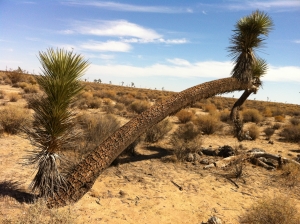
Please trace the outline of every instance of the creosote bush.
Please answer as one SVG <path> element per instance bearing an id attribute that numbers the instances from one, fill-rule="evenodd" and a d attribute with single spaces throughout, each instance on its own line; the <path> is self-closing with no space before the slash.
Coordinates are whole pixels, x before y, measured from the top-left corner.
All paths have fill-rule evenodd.
<path id="1" fill-rule="evenodd" d="M 297 126 L 298 125 L 300 124 L 300 117 L 294 117 L 290 118 L 289 122 L 293 125 Z"/>
<path id="2" fill-rule="evenodd" d="M 2 126 L 3 131 L 9 134 L 16 134 L 20 132 L 23 127 L 27 127 L 31 125 L 32 118 L 29 110 L 24 108 L 21 108 L 17 106 L 8 105 L 0 111 L 0 126 Z"/>
<path id="3" fill-rule="evenodd" d="M 276 122 L 284 122 L 285 121 L 285 117 L 282 115 L 278 115 L 274 117 Z"/>
<path id="4" fill-rule="evenodd" d="M 175 116 L 177 117 L 180 123 L 186 123 L 192 120 L 194 116 L 194 113 L 186 109 L 184 109 L 180 110 L 179 112 L 177 112 Z"/>
<path id="5" fill-rule="evenodd" d="M 187 123 L 179 126 L 177 130 L 173 133 L 170 139 L 170 145 L 172 146 L 174 155 L 175 155 L 178 161 L 184 161 L 189 153 L 196 153 L 201 150 L 200 149 L 203 142 L 200 130 L 199 129 L 193 122 L 189 122 Z"/>
<path id="6" fill-rule="evenodd" d="M 120 123 L 114 115 L 108 115 L 92 114 L 84 113 L 77 118 L 77 123 L 78 123 L 83 134 L 81 137 L 76 140 L 80 157 L 84 156 L 92 150 L 99 145 L 108 137 L 122 125 Z"/>
<path id="7" fill-rule="evenodd" d="M 135 100 L 135 101 L 131 103 L 129 107 L 131 111 L 132 111 L 139 114 L 146 110 L 150 107 L 150 103 L 144 100 L 143 101 L 139 100 Z"/>
<path id="8" fill-rule="evenodd" d="M 17 93 L 10 93 L 8 97 L 9 97 L 9 101 L 12 102 L 16 102 L 22 97 Z"/>
<path id="9" fill-rule="evenodd" d="M 164 119 L 164 120 L 155 125 L 145 133 L 144 142 L 154 143 L 160 140 L 172 129 L 173 125 L 168 119 Z"/>
<path id="10" fill-rule="evenodd" d="M 252 122 L 257 123 L 261 122 L 263 118 L 259 111 L 256 109 L 247 109 L 243 111 L 242 110 L 242 115 L 244 123 L 245 122 Z"/>
<path id="11" fill-rule="evenodd" d="M 271 139 L 269 138 L 274 134 L 275 130 L 275 129 L 268 127 L 269 128 L 265 128 L 264 130 L 265 136 L 266 134 L 267 139 Z"/>
<path id="12" fill-rule="evenodd" d="M 290 198 L 281 196 L 277 196 L 273 198 L 263 197 L 263 199 L 254 204 L 248 211 L 248 212 L 243 215 L 239 223 L 256 224 L 299 224 L 300 216 L 299 212 L 298 212 L 294 202 Z"/>
<path id="13" fill-rule="evenodd" d="M 258 137 L 259 139 L 260 133 L 258 126 L 255 124 L 250 125 L 247 129 L 247 131 L 252 140 L 256 140 Z"/>
<path id="14" fill-rule="evenodd" d="M 220 121 L 218 116 L 214 115 L 199 115 L 201 116 L 197 116 L 194 120 L 193 118 L 193 123 L 195 123 L 200 129 L 204 134 L 210 135 L 222 129 L 222 125 Z"/>
<path id="15" fill-rule="evenodd" d="M 296 125 L 288 125 L 280 132 L 280 136 L 286 138 L 284 139 L 290 142 L 300 142 L 300 124 Z"/>

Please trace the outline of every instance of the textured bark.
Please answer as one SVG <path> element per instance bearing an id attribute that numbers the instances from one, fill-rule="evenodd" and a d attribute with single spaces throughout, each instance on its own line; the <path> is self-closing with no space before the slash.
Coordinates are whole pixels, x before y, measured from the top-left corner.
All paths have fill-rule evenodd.
<path id="1" fill-rule="evenodd" d="M 244 134 L 243 127 L 243 123 L 241 119 L 239 114 L 239 110 L 240 108 L 247 99 L 254 91 L 251 89 L 246 89 L 239 99 L 236 101 L 231 111 L 230 117 L 233 122 L 234 126 L 234 130 L 235 136 L 240 141 L 242 141 L 246 139 L 245 132 Z"/>
<path id="2" fill-rule="evenodd" d="M 54 196 L 47 199 L 47 204 L 49 208 L 64 206 L 69 203 L 73 203 L 77 201 L 86 193 L 90 190 L 96 180 L 104 169 L 106 169 L 123 150 L 148 129 L 168 116 L 175 113 L 181 109 L 186 107 L 201 99 L 205 99 L 218 94 L 240 90 L 245 90 L 252 87 L 253 84 L 241 82 L 234 78 L 226 78 L 204 83 L 185 90 L 171 97 L 163 102 L 156 104 L 128 122 L 109 137 L 98 147 L 79 163 L 67 177 L 68 185 L 68 189 L 60 189 Z"/>

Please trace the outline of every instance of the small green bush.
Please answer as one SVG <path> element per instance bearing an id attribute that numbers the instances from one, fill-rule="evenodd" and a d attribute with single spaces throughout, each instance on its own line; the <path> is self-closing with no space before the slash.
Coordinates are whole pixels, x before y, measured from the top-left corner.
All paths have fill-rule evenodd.
<path id="1" fill-rule="evenodd" d="M 184 124 L 190 121 L 191 121 L 194 116 L 194 113 L 186 109 L 184 109 L 180 110 L 179 112 L 177 112 L 175 116 L 177 117 L 180 123 L 184 123 Z"/>
<path id="2" fill-rule="evenodd" d="M 294 202 L 287 197 L 278 196 L 273 198 L 265 197 L 261 200 L 256 203 L 249 209 L 247 213 L 245 213 L 241 219 L 241 223 L 254 224 L 299 224 L 300 216 L 299 212 L 298 212 Z"/>
<path id="3" fill-rule="evenodd" d="M 0 126 L 2 126 L 4 132 L 8 133 L 9 134 L 16 134 L 20 132 L 21 132 L 22 127 L 25 127 L 31 124 L 31 115 L 29 110 L 24 108 L 22 108 L 15 106 L 9 105 L 0 111 Z"/>
<path id="4" fill-rule="evenodd" d="M 247 109 L 243 111 L 242 110 L 242 115 L 244 123 L 245 122 L 252 122 L 257 123 L 261 122 L 263 118 L 259 111 L 256 109 Z"/>
<path id="5" fill-rule="evenodd" d="M 267 139 L 271 139 L 269 138 L 274 134 L 275 130 L 275 129 L 268 127 L 269 128 L 265 128 L 264 130 L 265 136 L 266 134 Z"/>

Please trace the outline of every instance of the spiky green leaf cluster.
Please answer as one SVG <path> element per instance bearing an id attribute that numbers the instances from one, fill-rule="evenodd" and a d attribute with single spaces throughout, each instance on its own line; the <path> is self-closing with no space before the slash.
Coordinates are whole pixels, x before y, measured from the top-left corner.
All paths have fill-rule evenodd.
<path id="1" fill-rule="evenodd" d="M 27 134 L 35 148 L 27 158 L 29 164 L 37 164 L 38 171 L 31 185 L 33 191 L 38 190 L 42 196 L 53 195 L 54 191 L 64 184 L 64 179 L 58 170 L 58 164 L 62 157 L 57 153 L 72 142 L 76 136 L 73 130 L 75 113 L 71 110 L 71 106 L 74 102 L 77 95 L 82 89 L 79 78 L 83 75 L 89 64 L 82 56 L 60 49 L 55 50 L 49 49 L 45 52 L 39 52 L 39 59 L 42 66 L 42 75 L 35 78 L 43 91 L 43 96 L 35 99 L 30 102 L 30 106 L 34 111 L 34 117 L 33 128 L 30 130 L 26 130 Z"/>
<path id="2" fill-rule="evenodd" d="M 265 13 L 261 12 L 257 10 L 250 15 L 243 18 L 239 20 L 235 26 L 234 34 L 232 36 L 230 40 L 232 45 L 229 48 L 230 55 L 234 61 L 235 65 L 232 71 L 232 76 L 242 81 L 249 82 L 253 78 L 252 73 L 252 66 L 256 63 L 256 59 L 255 50 L 263 46 L 264 36 L 266 37 L 273 28 L 273 23 L 270 17 Z"/>

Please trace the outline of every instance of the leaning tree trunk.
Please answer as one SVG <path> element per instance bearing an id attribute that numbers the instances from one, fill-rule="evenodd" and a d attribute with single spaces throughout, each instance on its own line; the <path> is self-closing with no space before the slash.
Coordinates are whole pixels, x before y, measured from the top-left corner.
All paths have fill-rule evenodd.
<path id="1" fill-rule="evenodd" d="M 68 182 L 68 188 L 66 189 L 60 188 L 53 197 L 49 197 L 47 200 L 47 204 L 49 208 L 64 206 L 69 203 L 76 202 L 86 193 L 90 190 L 96 180 L 104 169 L 106 169 L 126 147 L 132 143 L 138 137 L 154 125 L 162 120 L 167 116 L 175 113 L 181 109 L 186 107 L 201 99 L 205 99 L 218 94 L 240 90 L 245 90 L 252 87 L 252 84 L 239 81 L 235 78 L 225 78 L 218 80 L 204 83 L 183 91 L 171 97 L 165 101 L 154 105 L 139 115 L 128 122 L 109 137 L 99 146 L 79 163 L 72 172 L 70 172 L 66 178 Z"/>
<path id="2" fill-rule="evenodd" d="M 239 99 L 237 100 L 232 108 L 230 115 L 230 119 L 233 121 L 234 127 L 234 133 L 238 140 L 241 141 L 245 140 L 246 137 L 244 132 L 243 129 L 243 122 L 240 117 L 239 110 L 240 108 L 247 99 L 254 91 L 251 89 L 246 89 Z"/>

